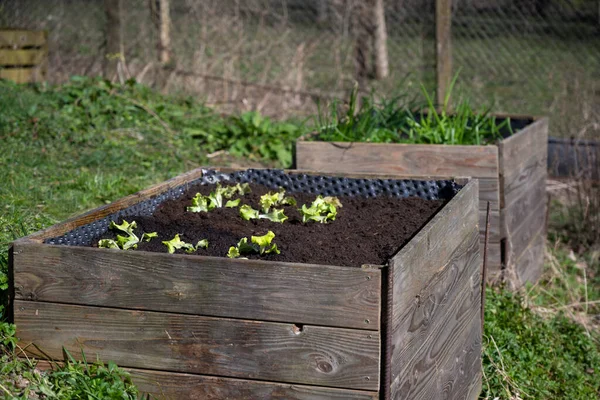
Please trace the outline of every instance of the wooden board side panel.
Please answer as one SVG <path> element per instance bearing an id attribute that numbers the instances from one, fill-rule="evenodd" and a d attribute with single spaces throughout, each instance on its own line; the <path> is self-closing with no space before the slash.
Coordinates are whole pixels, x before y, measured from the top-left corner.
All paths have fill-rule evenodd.
<path id="1" fill-rule="evenodd" d="M 236 260 L 225 258 L 112 250 L 70 246 L 56 246 L 34 243 L 16 244 L 14 248 L 15 295 L 17 299 L 132 309 L 271 321 L 284 321 L 296 323 L 375 330 L 379 329 L 381 293 L 381 271 L 377 269 L 366 269 L 304 264 L 265 262 L 258 260 Z"/>
<path id="2" fill-rule="evenodd" d="M 481 253 L 479 243 L 479 235 L 475 227 L 471 227 L 469 234 L 463 237 L 463 241 L 454 251 L 447 264 L 441 268 L 406 307 L 393 331 L 392 382 L 392 399 L 458 399 L 475 390 L 481 383 Z M 401 268 L 402 264 L 395 264 L 395 268 Z"/>
<path id="3" fill-rule="evenodd" d="M 464 146 L 361 143 L 325 142 L 317 142 L 297 141 L 296 146 L 296 160 L 298 169 L 307 169 L 325 172 L 341 172 L 392 173 L 402 175 L 424 176 L 428 175 L 441 176 L 467 176 L 481 178 L 498 178 L 498 148 L 494 146 Z"/>
<path id="4" fill-rule="evenodd" d="M 0 49 L 0 68 L 3 66 L 13 66 L 36 65 L 42 62 L 45 58 L 47 53 L 46 53 L 45 49 L 36 49 L 16 50 Z"/>
<path id="5" fill-rule="evenodd" d="M 159 371 L 130 368 L 122 368 L 131 375 L 132 380 L 142 395 L 150 394 L 154 400 L 178 400 L 182 399 L 197 400 L 222 400 L 229 399 L 244 400 L 267 399 L 294 400 L 327 400 L 331 399 L 368 400 L 375 400 L 380 399 L 377 392 L 362 391 L 270 382 L 257 381 L 241 379 Z M 36 365 L 37 369 L 44 371 L 52 368 L 50 363 L 42 360 Z"/>
<path id="6" fill-rule="evenodd" d="M 38 47 L 46 45 L 47 41 L 48 32 L 46 31 L 11 30 L 0 30 L 0 48 L 13 48 L 34 47 Z"/>
<path id="7" fill-rule="evenodd" d="M 473 228 L 478 229 L 479 214 L 478 209 L 478 180 L 472 180 L 410 241 L 390 262 L 394 265 L 393 290 L 393 325 L 397 325 L 399 317 L 413 301 L 422 288 L 427 284 L 450 257 L 466 236 L 470 234 Z"/>
<path id="8" fill-rule="evenodd" d="M 545 233 L 541 232 L 536 235 L 515 262 L 516 266 L 516 274 L 517 282 L 537 282 L 542 275 L 543 271 L 543 264 L 546 245 L 546 237 Z"/>
<path id="9" fill-rule="evenodd" d="M 380 340 L 378 332 L 240 320 L 214 318 L 80 306 L 16 300 L 15 305 L 15 322 L 22 347 L 34 343 L 52 359 L 62 359 L 63 346 L 77 358 L 84 352 L 88 360 L 98 358 L 104 361 L 115 361 L 119 366 L 228 377 L 376 391 L 379 387 L 379 366 Z"/>

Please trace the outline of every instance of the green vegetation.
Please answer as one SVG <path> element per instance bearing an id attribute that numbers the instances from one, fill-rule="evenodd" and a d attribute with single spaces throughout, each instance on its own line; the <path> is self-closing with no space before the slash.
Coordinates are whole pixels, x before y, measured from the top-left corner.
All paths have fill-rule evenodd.
<path id="1" fill-rule="evenodd" d="M 221 207 L 232 208 L 237 207 L 240 203 L 241 199 L 229 200 L 232 197 L 238 194 L 243 196 L 250 191 L 248 183 L 242 185 L 238 183 L 236 186 L 222 187 L 218 182 L 216 188 L 216 189 L 207 196 L 203 196 L 201 193 L 197 193 L 192 200 L 192 206 L 186 208 L 188 212 L 207 212 L 217 208 L 223 208 Z M 224 200 L 228 200 L 225 203 Z"/>
<path id="2" fill-rule="evenodd" d="M 238 242 L 237 246 L 231 246 L 227 255 L 230 258 L 237 258 L 245 254 L 258 254 L 262 255 L 271 253 L 280 254 L 280 252 L 276 244 L 271 241 L 275 238 L 275 234 L 271 231 L 266 234 L 261 236 L 251 236 L 251 241 L 249 244 L 248 239 L 244 237 Z"/>
<path id="3" fill-rule="evenodd" d="M 179 234 L 176 234 L 172 240 L 166 241 L 161 242 L 167 246 L 168 253 L 173 254 L 176 250 L 180 249 L 184 249 L 188 253 L 192 253 L 196 251 L 200 248 L 208 248 L 209 243 L 207 239 L 199 240 L 195 246 L 191 243 L 187 243 L 181 240 Z"/>
<path id="4" fill-rule="evenodd" d="M 208 164 L 205 154 L 219 150 L 230 151 L 237 135 L 227 128 L 233 117 L 221 117 L 192 99 L 164 96 L 132 82 L 122 85 L 113 85 L 100 80 L 77 78 L 63 86 L 20 86 L 0 81 L 0 138 L 3 150 L 0 155 L 0 297 L 6 294 L 9 243 L 13 240 L 49 226 L 70 216 L 115 200 L 200 165 Z M 574 245 L 566 233 L 551 232 L 550 238 L 563 241 L 551 249 L 546 275 L 540 284 L 516 296 L 502 290 L 487 292 L 483 363 L 485 370 L 482 398 L 492 399 L 531 398 L 582 399 L 597 398 L 600 391 L 598 328 L 592 316 L 599 313 L 598 272 L 600 268 L 594 246 L 586 245 L 572 253 L 567 245 Z M 61 399 L 82 398 L 135 398 L 136 392 L 124 373 L 113 365 L 91 364 L 66 358 L 64 366 L 54 365 L 52 371 L 40 373 L 34 369 L 35 362 L 16 358 L 22 352 L 16 345 L 14 325 L 0 323 L 0 393 L 9 399 L 24 399 L 35 393 L 51 390 Z M 270 151 L 253 156 L 269 165 L 280 165 L 291 153 L 279 157 Z M 279 137 L 283 148 L 291 148 L 292 134 Z M 271 250 L 273 243 L 264 247 Z"/>
<path id="5" fill-rule="evenodd" d="M 346 110 L 342 111 L 339 102 L 333 102 L 329 108 L 329 113 L 319 113 L 319 135 L 310 137 L 312 140 L 327 141 L 385 143 L 475 145 L 493 143 L 502 139 L 502 132 L 512 133 L 510 122 L 508 118 L 498 122 L 494 116 L 490 115 L 490 109 L 475 111 L 468 98 L 460 98 L 450 113 L 450 98 L 458 75 L 456 75 L 451 84 L 443 104 L 438 108 L 424 86 L 421 87 L 425 101 L 420 103 L 404 94 L 389 100 L 376 101 L 373 96 L 363 97 L 359 107 L 357 88 L 351 93 Z"/>
<path id="6" fill-rule="evenodd" d="M 302 213 L 302 222 L 305 223 L 312 221 L 322 223 L 326 223 L 329 221 L 334 221 L 337 215 L 337 207 L 342 207 L 341 201 L 335 197 L 328 196 L 324 197 L 319 195 L 308 208 L 305 203 L 299 211 Z"/>
<path id="7" fill-rule="evenodd" d="M 159 235 L 155 232 L 149 233 L 142 233 L 141 239 L 134 233 L 134 229 L 138 226 L 134 220 L 130 223 L 124 220 L 120 225 L 111 220 L 109 228 L 114 230 L 118 230 L 126 234 L 128 236 L 117 235 L 117 240 L 109 239 L 103 239 L 98 242 L 98 247 L 103 248 L 109 248 L 125 250 L 136 249 L 138 244 L 142 241 L 149 241 L 153 238 L 155 238 Z"/>

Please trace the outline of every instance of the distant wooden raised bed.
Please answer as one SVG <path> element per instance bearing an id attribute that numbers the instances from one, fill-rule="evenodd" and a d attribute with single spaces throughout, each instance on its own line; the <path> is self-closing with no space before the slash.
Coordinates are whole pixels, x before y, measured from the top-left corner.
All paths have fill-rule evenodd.
<path id="1" fill-rule="evenodd" d="M 97 248 L 84 245 L 90 234 L 101 232 L 111 220 L 133 216 L 162 201 L 179 196 L 192 183 L 209 182 L 246 171 L 198 169 L 12 243 L 10 265 L 14 318 L 22 347 L 34 342 L 47 356 L 62 360 L 62 346 L 76 357 L 83 351 L 89 359 L 111 360 L 126 368 L 142 391 L 173 399 L 193 398 L 202 399 L 477 399 L 481 388 L 481 259 L 478 228 L 477 181 L 436 182 L 452 189 L 449 201 L 384 265 L 358 265 L 350 267 L 132 251 Z M 314 173 L 289 172 L 284 175 L 303 182 L 286 187 L 291 191 L 319 192 L 324 180 Z M 330 192 L 343 185 L 398 182 L 364 174 L 352 174 L 355 179 L 337 180 L 326 189 Z M 271 171 L 253 170 L 250 181 L 267 176 Z"/>
<path id="2" fill-rule="evenodd" d="M 511 118 L 514 134 L 494 145 L 479 146 L 358 143 L 317 141 L 312 139 L 316 133 L 296 141 L 296 168 L 329 173 L 335 172 L 354 173 L 384 173 L 420 177 L 430 176 L 445 177 L 466 176 L 479 179 L 480 188 L 479 199 L 481 240 L 483 244 L 485 225 L 486 203 L 491 202 L 490 246 L 488 250 L 487 269 L 488 282 L 506 281 L 517 288 L 526 282 L 536 282 L 542 274 L 546 225 L 546 198 L 548 118 L 515 116 Z M 501 114 L 496 118 L 507 118 Z"/>
<path id="3" fill-rule="evenodd" d="M 17 83 L 21 83 L 40 82 L 46 80 L 48 64 L 48 31 L 33 31 L 18 29 L 0 29 L 0 79 L 4 79 L 11 80 Z"/>

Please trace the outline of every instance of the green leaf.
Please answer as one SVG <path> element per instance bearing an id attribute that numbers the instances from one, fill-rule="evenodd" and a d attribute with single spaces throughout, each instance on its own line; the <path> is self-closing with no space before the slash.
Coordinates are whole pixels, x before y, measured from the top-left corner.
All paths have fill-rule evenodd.
<path id="1" fill-rule="evenodd" d="M 185 249 L 187 253 L 188 252 L 192 252 L 196 250 L 195 249 L 194 246 L 181 240 L 179 236 L 179 234 L 176 234 L 172 240 L 168 241 L 161 242 L 167 246 L 167 251 L 171 254 L 175 252 L 175 250 L 181 249 Z"/>
<path id="2" fill-rule="evenodd" d="M 157 232 L 152 232 L 150 233 L 144 233 L 141 240 L 144 241 L 148 242 L 153 238 L 157 238 L 158 236 Z"/>
<path id="3" fill-rule="evenodd" d="M 288 218 L 284 213 L 283 209 L 274 209 L 274 210 L 268 213 L 260 213 L 258 217 L 262 219 L 267 219 L 273 222 L 283 223 L 284 221 L 288 219 Z"/>
<path id="4" fill-rule="evenodd" d="M 230 258 L 238 258 L 240 255 L 239 249 L 237 247 L 233 246 L 232 245 L 229 249 L 227 256 Z"/>
<path id="5" fill-rule="evenodd" d="M 213 209 L 209 206 L 208 201 L 209 203 L 209 198 L 197 192 L 195 196 L 192 200 L 192 205 L 191 207 L 187 207 L 187 211 L 194 212 L 207 212 Z"/>
<path id="6" fill-rule="evenodd" d="M 260 197 L 260 204 L 263 212 L 268 213 L 271 207 L 282 205 L 290 205 L 295 206 L 296 202 L 294 198 L 285 196 L 285 189 L 281 188 L 277 193 L 270 192 Z"/>
<path id="7" fill-rule="evenodd" d="M 245 220 L 255 219 L 259 217 L 259 211 L 252 208 L 251 206 L 247 205 L 242 205 L 240 208 L 240 216 Z"/>
<path id="8" fill-rule="evenodd" d="M 106 248 L 119 249 L 121 248 L 114 240 L 110 239 L 101 239 L 98 244 L 98 247 L 101 248 Z"/>
<path id="9" fill-rule="evenodd" d="M 272 244 L 272 240 L 274 239 L 275 235 L 272 231 L 268 231 L 268 233 L 262 236 L 251 236 L 251 242 L 259 246 L 259 251 L 260 255 L 272 253 L 280 254 L 276 244 Z"/>
<path id="10" fill-rule="evenodd" d="M 305 223 L 311 221 L 322 223 L 335 220 L 337 213 L 337 208 L 342 206 L 340 201 L 335 197 L 328 196 L 326 197 L 319 195 L 313 202 L 310 207 L 303 205 L 299 211 L 302 213 L 302 222 Z"/>
<path id="11" fill-rule="evenodd" d="M 207 249 L 209 244 L 208 240 L 207 239 L 203 239 L 199 241 L 198 242 L 196 245 L 196 249 L 201 248 Z"/>
<path id="12" fill-rule="evenodd" d="M 130 223 L 126 222 L 128 221 L 123 220 L 122 224 L 117 224 L 113 221 L 111 221 L 110 228 L 113 229 L 117 229 L 129 235 L 133 235 L 133 229 L 137 228 L 137 224 L 134 220 Z"/>
<path id="13" fill-rule="evenodd" d="M 238 206 L 240 204 L 241 200 L 242 199 L 237 199 L 235 200 L 228 200 L 226 204 L 225 203 L 225 207 L 230 208 L 234 208 Z"/>

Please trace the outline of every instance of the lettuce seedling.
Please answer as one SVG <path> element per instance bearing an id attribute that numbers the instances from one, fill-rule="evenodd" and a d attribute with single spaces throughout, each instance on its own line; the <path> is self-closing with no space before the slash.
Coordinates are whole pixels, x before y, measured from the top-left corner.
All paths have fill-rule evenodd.
<path id="1" fill-rule="evenodd" d="M 179 234 L 176 234 L 174 238 L 169 241 L 163 241 L 162 243 L 166 245 L 168 253 L 172 254 L 176 250 L 180 249 L 184 249 L 187 253 L 191 253 L 201 248 L 208 248 L 208 240 L 204 239 L 199 241 L 195 246 L 189 243 L 184 242 L 180 239 Z"/>
<path id="2" fill-rule="evenodd" d="M 231 246 L 227 254 L 229 258 L 237 258 L 244 254 L 248 254 L 257 253 L 261 255 L 274 253 L 276 254 L 280 254 L 276 244 L 271 242 L 276 235 L 271 231 L 268 231 L 268 233 L 262 236 L 251 236 L 251 241 L 250 245 L 247 238 L 242 238 L 235 247 Z"/>
<path id="3" fill-rule="evenodd" d="M 139 242 L 144 241 L 148 242 L 153 238 L 159 237 L 156 232 L 148 233 L 143 233 L 141 239 L 134 233 L 134 229 L 137 228 L 137 224 L 134 220 L 130 223 L 124 220 L 120 225 L 112 221 L 109 227 L 111 229 L 119 230 L 128 236 L 117 235 L 117 240 L 109 239 L 103 239 L 98 242 L 98 248 L 109 248 L 127 250 L 132 249 L 136 249 Z"/>
<path id="4" fill-rule="evenodd" d="M 302 215 L 302 222 L 306 223 L 309 221 L 315 221 L 321 223 L 326 223 L 335 220 L 337 213 L 337 208 L 342 206 L 341 202 L 335 197 L 328 196 L 326 197 L 319 195 L 313 202 L 310 207 L 303 205 L 301 209 L 299 209 Z"/>
<path id="5" fill-rule="evenodd" d="M 242 205 L 240 208 L 240 215 L 244 220 L 257 219 L 267 219 L 273 222 L 277 222 L 282 223 L 289 218 L 283 213 L 285 212 L 281 209 L 275 209 L 270 212 L 266 213 L 262 213 L 258 210 L 253 209 L 250 205 Z"/>
<path id="6" fill-rule="evenodd" d="M 269 212 L 270 208 L 281 205 L 287 205 L 296 206 L 296 201 L 294 198 L 285 196 L 285 189 L 280 188 L 279 192 L 274 193 L 270 192 L 260 197 L 260 204 L 262 209 L 265 214 Z"/>
<path id="7" fill-rule="evenodd" d="M 207 196 L 197 193 L 192 200 L 192 207 L 187 207 L 187 211 L 194 212 L 207 212 L 217 208 L 227 207 L 230 208 L 237 207 L 240 203 L 240 199 L 225 201 L 225 200 L 230 198 L 237 194 L 244 195 L 250 192 L 249 184 L 247 183 L 241 184 L 239 183 L 234 186 L 223 187 L 218 183 L 216 189 Z"/>

